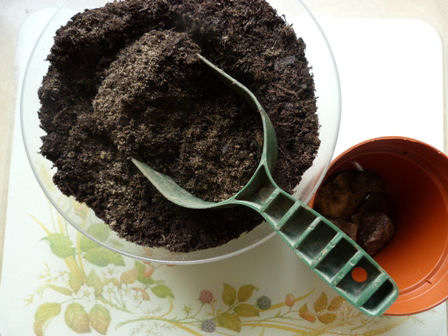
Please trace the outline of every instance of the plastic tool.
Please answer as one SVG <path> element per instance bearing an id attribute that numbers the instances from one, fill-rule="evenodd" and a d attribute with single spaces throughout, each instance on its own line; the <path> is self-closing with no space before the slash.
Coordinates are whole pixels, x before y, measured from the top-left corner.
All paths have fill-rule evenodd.
<path id="1" fill-rule="evenodd" d="M 271 174 L 274 169 L 277 157 L 277 140 L 275 130 L 266 112 L 250 90 L 202 56 L 198 55 L 202 62 L 215 72 L 221 80 L 242 97 L 248 104 L 259 112 L 262 120 L 264 135 L 264 142 L 260 163 L 252 177 L 242 189 L 230 198 L 220 202 L 205 201 L 193 195 L 174 182 L 172 178 L 156 171 L 144 163 L 132 158 L 132 161 L 162 195 L 170 201 L 182 207 L 197 209 L 223 208 L 239 205 L 246 206 L 258 212 L 308 266 L 322 279 L 350 303 L 365 313 L 373 316 L 382 315 L 398 296 L 397 286 L 387 273 L 355 242 L 331 222 L 302 202 L 281 189 L 275 182 Z"/>

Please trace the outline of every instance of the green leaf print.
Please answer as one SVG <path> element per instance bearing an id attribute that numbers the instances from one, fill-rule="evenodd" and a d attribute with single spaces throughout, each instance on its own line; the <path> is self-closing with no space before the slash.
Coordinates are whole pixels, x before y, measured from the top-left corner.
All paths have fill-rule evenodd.
<path id="1" fill-rule="evenodd" d="M 92 225 L 88 227 L 87 232 L 89 234 L 95 238 L 100 241 L 105 241 L 108 237 L 110 233 L 110 229 L 104 224 L 98 223 Z M 95 248 L 99 247 L 99 245 L 90 239 L 83 235 L 82 237 L 81 235 L 80 245 L 81 251 L 85 252 L 93 248 Z"/>
<path id="2" fill-rule="evenodd" d="M 103 335 L 107 335 L 107 330 L 110 324 L 111 320 L 110 313 L 108 309 L 101 305 L 97 304 L 92 307 L 92 308 L 89 314 L 89 318 L 91 327 L 99 333 Z"/>
<path id="3" fill-rule="evenodd" d="M 65 312 L 65 321 L 68 327 L 77 333 L 89 333 L 91 330 L 89 324 L 89 316 L 84 309 L 79 303 L 73 303 L 68 305 Z"/>
<path id="4" fill-rule="evenodd" d="M 83 235 L 80 239 L 80 245 L 81 251 L 85 252 L 93 248 L 99 247 L 99 245 L 90 239 Z"/>
<path id="5" fill-rule="evenodd" d="M 230 306 L 235 302 L 236 296 L 236 292 L 235 288 L 228 284 L 224 283 L 223 286 L 222 299 L 225 304 L 229 306 Z"/>
<path id="6" fill-rule="evenodd" d="M 44 332 L 44 327 L 49 321 L 49 320 L 58 315 L 61 311 L 61 305 L 58 303 L 45 303 L 40 305 L 37 309 L 35 313 L 35 320 L 33 326 L 34 333 L 38 336 L 43 336 Z"/>
<path id="7" fill-rule="evenodd" d="M 239 316 L 246 317 L 250 317 L 259 316 L 259 311 L 255 307 L 251 305 L 246 303 L 244 303 L 237 305 L 234 309 L 234 310 Z"/>
<path id="8" fill-rule="evenodd" d="M 151 290 L 157 297 L 161 298 L 165 298 L 169 297 L 174 298 L 174 296 L 171 290 L 171 289 L 164 285 L 158 285 L 156 286 L 151 288 Z"/>
<path id="9" fill-rule="evenodd" d="M 90 274 L 87 276 L 86 284 L 91 287 L 95 289 L 94 290 L 96 296 L 101 295 L 102 290 L 103 286 L 103 283 L 100 278 L 95 271 L 96 270 L 92 270 L 88 273 Z"/>
<path id="10" fill-rule="evenodd" d="M 88 250 L 84 255 L 85 259 L 94 265 L 102 267 L 112 264 L 119 266 L 125 266 L 124 260 L 122 256 L 107 249 L 102 247 L 96 247 Z"/>
<path id="11" fill-rule="evenodd" d="M 41 240 L 46 240 L 49 242 L 52 253 L 61 258 L 66 258 L 70 256 L 74 256 L 75 250 L 71 241 L 68 237 L 62 234 L 58 233 L 53 233 L 55 234 L 51 234 Z"/>
<path id="12" fill-rule="evenodd" d="M 241 331 L 241 321 L 238 315 L 226 313 L 225 313 L 218 315 L 217 319 L 218 325 L 224 328 L 225 328 L 239 332 Z"/>
<path id="13" fill-rule="evenodd" d="M 244 302 L 248 301 L 251 297 L 254 291 L 254 290 L 258 289 L 254 286 L 252 285 L 244 285 L 240 287 L 238 291 L 238 301 L 240 302 Z"/>
<path id="14" fill-rule="evenodd" d="M 81 287 L 83 283 L 83 281 L 78 275 L 73 273 L 69 273 L 69 279 L 68 283 L 70 288 L 74 291 L 73 292 L 77 293 Z"/>

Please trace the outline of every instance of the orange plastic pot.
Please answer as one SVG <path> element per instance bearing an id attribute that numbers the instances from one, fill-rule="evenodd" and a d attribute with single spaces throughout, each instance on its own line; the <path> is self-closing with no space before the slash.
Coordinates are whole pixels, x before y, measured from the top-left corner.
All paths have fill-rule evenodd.
<path id="1" fill-rule="evenodd" d="M 355 168 L 356 163 L 366 170 L 372 171 L 381 176 L 386 185 L 386 191 L 392 212 L 392 219 L 396 227 L 396 232 L 390 243 L 373 258 L 392 276 L 399 288 L 399 296 L 396 301 L 385 314 L 390 315 L 406 315 L 418 313 L 430 309 L 448 299 L 448 157 L 438 150 L 422 142 L 413 139 L 400 137 L 383 137 L 365 141 L 349 149 L 340 155 L 332 162 L 326 178 L 339 171 Z"/>

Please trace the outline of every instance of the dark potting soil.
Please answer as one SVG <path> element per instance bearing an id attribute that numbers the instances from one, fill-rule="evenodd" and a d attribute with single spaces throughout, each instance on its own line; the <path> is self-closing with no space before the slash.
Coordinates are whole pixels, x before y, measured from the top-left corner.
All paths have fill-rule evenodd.
<path id="1" fill-rule="evenodd" d="M 249 108 L 207 68 L 197 56 L 201 49 L 186 34 L 170 31 L 152 31 L 145 34 L 134 43 L 123 49 L 105 72 L 105 76 L 93 101 L 93 119 L 97 125 L 97 131 L 101 134 L 108 135 L 113 144 L 124 157 L 136 157 L 145 162 L 155 169 L 173 177 L 180 185 L 201 198 L 212 201 L 220 201 L 231 196 L 244 186 L 254 172 L 260 159 L 263 142 L 263 133 L 260 118 L 255 110 Z"/>
<path id="2" fill-rule="evenodd" d="M 176 206 L 163 198 L 133 165 L 129 158 L 134 157 L 171 176 L 181 185 L 197 196 L 210 200 L 225 199 L 239 190 L 251 176 L 258 164 L 262 146 L 262 132 L 260 116 L 224 85 L 195 56 L 200 53 L 250 88 L 266 109 L 277 131 L 279 154 L 274 176 L 279 185 L 290 192 L 299 182 L 304 171 L 311 166 L 319 145 L 314 85 L 304 53 L 305 44 L 264 0 L 127 0 L 108 4 L 104 7 L 79 13 L 58 30 L 49 56 L 50 66 L 38 95 L 42 104 L 39 114 L 42 128 L 46 131 L 41 151 L 58 168 L 53 180 L 61 191 L 86 204 L 125 239 L 149 246 L 162 246 L 174 251 L 189 251 L 220 245 L 255 227 L 261 221 L 260 217 L 249 209 L 240 207 L 222 210 L 191 210 Z"/>

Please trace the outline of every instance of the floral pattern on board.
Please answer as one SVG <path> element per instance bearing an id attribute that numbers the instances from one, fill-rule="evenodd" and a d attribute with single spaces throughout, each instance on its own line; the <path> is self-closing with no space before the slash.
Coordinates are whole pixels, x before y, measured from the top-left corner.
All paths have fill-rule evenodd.
<path id="1" fill-rule="evenodd" d="M 281 298 L 271 298 L 253 284 L 246 284 L 236 287 L 229 282 L 223 284 L 220 293 L 205 289 L 197 293 L 190 293 L 193 298 L 190 302 L 176 302 L 175 291 L 170 288 L 169 280 L 158 278 L 159 269 L 170 266 L 132 260 L 98 245 L 70 227 L 52 207 L 52 223 L 48 227 L 37 218 L 31 217 L 42 229 L 45 234 L 41 243 L 46 243 L 55 259 L 45 262 L 43 270 L 39 276 L 40 286 L 25 299 L 27 305 L 35 306 L 33 330 L 36 336 L 46 335 L 46 327 L 56 319 L 61 319 L 74 334 L 98 333 L 105 336 L 113 329 L 118 330 L 127 328 L 130 335 L 172 335 L 175 329 L 178 335 L 231 335 L 251 333 L 257 335 L 279 334 L 288 335 L 379 335 L 395 328 L 410 318 L 376 318 L 368 317 L 353 308 L 340 297 L 314 290 L 304 293 L 285 293 Z M 105 225 L 93 222 L 87 229 L 106 239 L 110 232 Z M 88 210 L 72 201 L 79 216 L 88 216 Z M 52 292 L 51 301 L 46 300 L 48 292 Z M 119 311 L 120 320 L 113 320 Z"/>

